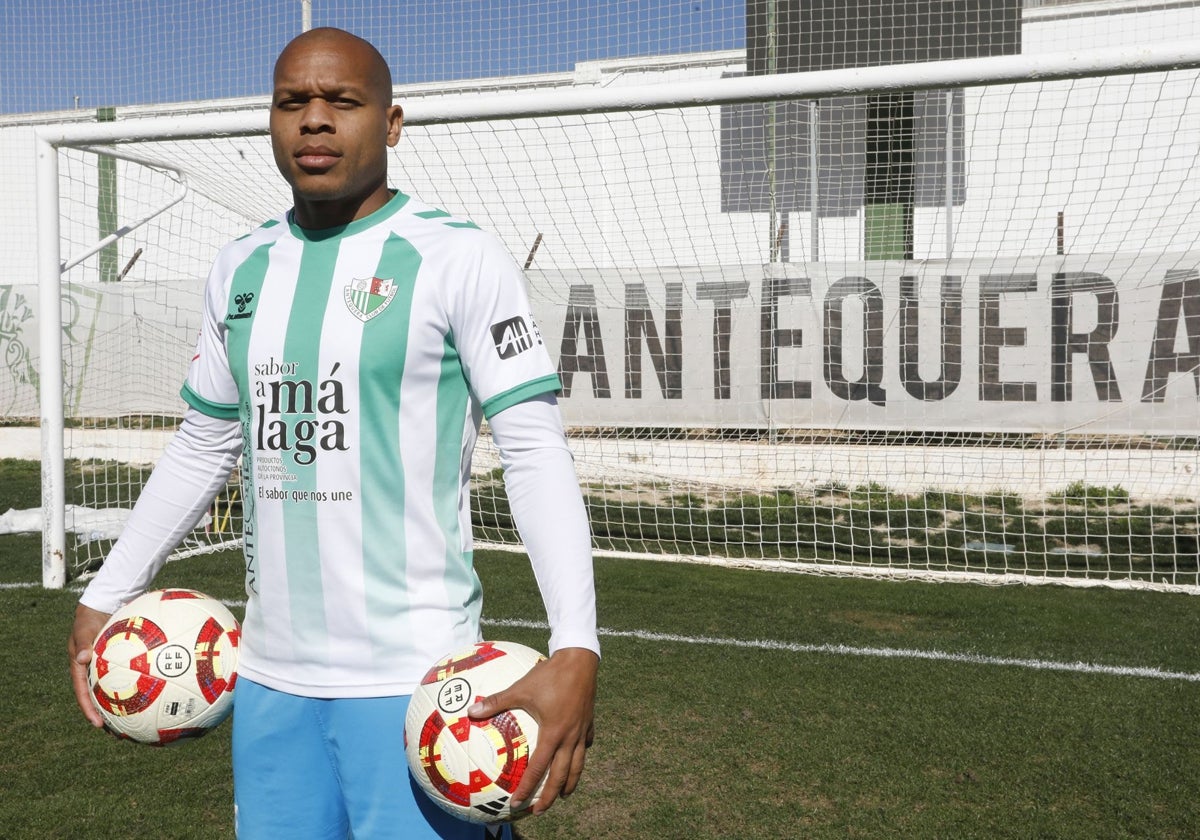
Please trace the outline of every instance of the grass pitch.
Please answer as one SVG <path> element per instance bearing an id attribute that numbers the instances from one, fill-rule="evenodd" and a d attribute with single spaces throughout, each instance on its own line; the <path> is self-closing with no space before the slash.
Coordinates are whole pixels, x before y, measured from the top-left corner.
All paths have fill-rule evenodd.
<path id="1" fill-rule="evenodd" d="M 601 837 L 655 840 L 710 838 L 1192 838 L 1200 836 L 1200 748 L 1200 600 L 1187 595 L 1099 590 L 880 582 L 604 559 L 596 565 L 603 652 L 595 744 L 581 789 L 546 815 L 517 824 L 522 840 Z M 66 676 L 65 643 L 77 594 L 9 584 L 36 582 L 40 575 L 37 538 L 0 536 L 0 683 L 5 701 L 0 721 L 0 838 L 233 837 L 228 724 L 204 739 L 161 750 L 124 743 L 91 729 L 76 711 Z M 485 589 L 485 634 L 545 648 L 544 612 L 524 556 L 489 552 L 477 558 Z M 234 552 L 170 563 L 155 584 L 189 586 L 229 600 L 241 600 L 240 558 Z"/>

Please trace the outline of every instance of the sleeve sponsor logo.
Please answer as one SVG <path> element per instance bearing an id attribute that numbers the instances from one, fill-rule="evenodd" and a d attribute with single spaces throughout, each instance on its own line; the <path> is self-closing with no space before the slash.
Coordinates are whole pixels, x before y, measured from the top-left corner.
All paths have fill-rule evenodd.
<path id="1" fill-rule="evenodd" d="M 528 323 L 521 315 L 491 325 L 490 330 L 497 351 L 501 359 L 508 359 L 519 355 L 542 343 L 541 335 L 531 318 Z"/>

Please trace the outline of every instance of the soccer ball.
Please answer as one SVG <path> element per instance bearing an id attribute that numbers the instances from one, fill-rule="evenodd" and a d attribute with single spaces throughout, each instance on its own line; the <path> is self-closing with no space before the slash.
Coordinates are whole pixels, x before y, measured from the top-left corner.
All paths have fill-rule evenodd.
<path id="1" fill-rule="evenodd" d="M 94 642 L 88 677 L 93 699 L 105 721 L 105 728 L 116 736 L 149 745 L 160 746 L 203 735 L 223 721 L 232 711 L 241 627 L 229 610 L 216 600 L 190 589 L 167 589 L 143 593 L 113 614 Z"/>
<path id="2" fill-rule="evenodd" d="M 472 720 L 466 711 L 475 701 L 507 688 L 545 658 L 538 651 L 516 643 L 483 641 L 444 657 L 430 669 L 410 699 L 405 728 L 406 757 L 413 777 L 434 802 L 449 813 L 472 822 L 491 824 L 511 821 L 526 816 L 542 785 L 518 812 L 510 808 L 511 797 L 523 777 L 536 744 L 538 727 L 534 718 L 522 709 L 513 709 L 487 719 Z"/>

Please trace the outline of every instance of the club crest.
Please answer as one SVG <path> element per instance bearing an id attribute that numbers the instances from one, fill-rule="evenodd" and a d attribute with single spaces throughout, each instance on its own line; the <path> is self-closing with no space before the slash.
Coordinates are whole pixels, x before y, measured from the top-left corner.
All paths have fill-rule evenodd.
<path id="1" fill-rule="evenodd" d="M 344 290 L 344 300 L 350 312 L 361 321 L 366 322 L 380 314 L 392 301 L 396 293 L 396 286 L 393 280 L 371 277 L 351 280 Z"/>

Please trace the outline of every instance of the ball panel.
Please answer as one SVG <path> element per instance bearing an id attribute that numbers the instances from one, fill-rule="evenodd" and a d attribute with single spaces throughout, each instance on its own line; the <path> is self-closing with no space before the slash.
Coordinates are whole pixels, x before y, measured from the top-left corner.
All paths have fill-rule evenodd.
<path id="1" fill-rule="evenodd" d="M 453 805 L 466 809 L 470 804 L 470 785 L 466 780 L 470 772 L 470 764 L 464 751 L 459 747 L 457 738 L 442 738 L 448 727 L 445 719 L 439 712 L 433 712 L 422 727 L 419 743 L 421 768 L 423 772 L 418 778 L 424 788 L 435 796 L 439 795 Z"/>
<path id="2" fill-rule="evenodd" d="M 157 698 L 165 687 L 165 681 L 151 674 L 149 652 L 167 643 L 166 633 L 154 622 L 142 616 L 133 616 L 113 621 L 102 631 L 93 648 L 93 656 L 89 671 L 92 676 L 92 693 L 103 711 L 122 718 L 144 712 Z"/>
<path id="3" fill-rule="evenodd" d="M 443 681 L 459 673 L 476 669 L 488 662 L 494 661 L 508 655 L 508 652 L 498 645 L 505 644 L 483 641 L 446 656 L 430 669 L 422 681 L 422 685 L 429 685 Z"/>
<path id="4" fill-rule="evenodd" d="M 208 597 L 195 590 L 180 588 L 173 588 L 158 591 L 160 600 L 164 601 L 181 600 L 189 599 L 192 600 L 204 599 Z"/>
<path id="5" fill-rule="evenodd" d="M 201 627 L 195 642 L 196 679 L 203 695 L 211 703 L 215 703 L 224 694 L 232 692 L 236 678 L 236 662 L 237 650 L 240 640 L 240 630 L 234 625 L 223 625 L 213 616 L 209 616 Z"/>
<path id="6" fill-rule="evenodd" d="M 522 726 L 515 713 L 509 711 L 493 717 L 490 722 L 489 735 L 494 735 L 493 742 L 496 758 L 503 760 L 498 773 L 493 780 L 496 785 L 511 794 L 515 791 L 526 770 L 530 754 L 530 741 L 527 728 Z"/>

